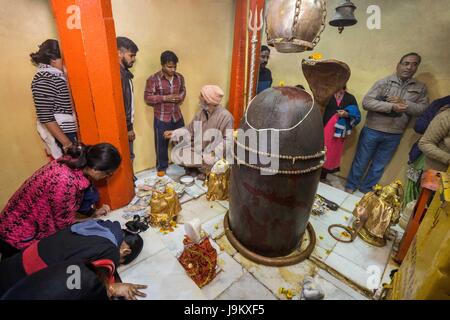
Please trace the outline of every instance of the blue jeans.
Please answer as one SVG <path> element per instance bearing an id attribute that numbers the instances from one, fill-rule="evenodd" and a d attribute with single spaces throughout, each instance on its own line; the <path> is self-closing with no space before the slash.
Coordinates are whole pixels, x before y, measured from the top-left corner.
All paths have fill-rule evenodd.
<path id="1" fill-rule="evenodd" d="M 402 134 L 396 134 L 386 133 L 368 128 L 369 127 L 364 127 L 361 131 L 356 153 L 352 165 L 351 170 L 347 178 L 346 188 L 353 190 L 359 189 L 361 192 L 365 193 L 371 191 L 372 187 L 378 183 L 382 176 L 385 168 L 388 165 L 400 142 Z M 364 176 L 366 172 L 368 173 Z"/>
<path id="2" fill-rule="evenodd" d="M 156 158 L 157 171 L 166 171 L 169 163 L 168 154 L 169 139 L 166 139 L 163 135 L 165 131 L 169 131 L 184 127 L 184 122 L 183 118 L 176 122 L 170 121 L 172 122 L 164 122 L 154 117 L 154 134 L 155 138 Z"/>

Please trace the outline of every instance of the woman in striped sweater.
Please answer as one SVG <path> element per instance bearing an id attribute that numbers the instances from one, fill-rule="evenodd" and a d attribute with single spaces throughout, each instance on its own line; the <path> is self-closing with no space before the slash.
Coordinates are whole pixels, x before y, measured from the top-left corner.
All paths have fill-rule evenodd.
<path id="1" fill-rule="evenodd" d="M 64 150 L 70 147 L 77 139 L 77 126 L 70 93 L 61 56 L 58 40 L 48 39 L 40 45 L 38 51 L 30 55 L 33 64 L 37 66 L 37 71 L 33 79 L 31 86 L 33 97 L 37 115 L 37 128 L 41 137 L 46 144 L 48 153 L 55 159 L 61 157 Z"/>

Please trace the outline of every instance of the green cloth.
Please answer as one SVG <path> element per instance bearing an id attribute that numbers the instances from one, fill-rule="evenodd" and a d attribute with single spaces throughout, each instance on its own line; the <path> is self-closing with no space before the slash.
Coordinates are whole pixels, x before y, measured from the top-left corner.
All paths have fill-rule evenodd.
<path id="1" fill-rule="evenodd" d="M 407 181 L 407 182 L 405 190 L 405 194 L 403 204 L 403 208 L 410 202 L 415 200 L 418 198 L 420 191 L 420 184 L 421 180 L 420 177 L 425 165 L 425 157 L 422 153 L 417 160 L 411 164 L 410 165 L 409 171 L 415 171 L 418 177 L 417 181 L 412 180 L 408 174 Z"/>

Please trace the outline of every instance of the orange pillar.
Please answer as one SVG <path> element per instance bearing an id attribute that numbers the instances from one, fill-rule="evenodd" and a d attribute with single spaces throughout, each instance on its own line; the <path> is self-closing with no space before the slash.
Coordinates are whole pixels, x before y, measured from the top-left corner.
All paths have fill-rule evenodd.
<path id="1" fill-rule="evenodd" d="M 107 181 L 100 184 L 101 202 L 110 204 L 113 209 L 127 205 L 134 195 L 134 189 L 132 177 L 132 168 L 129 150 L 121 86 L 119 64 L 117 54 L 115 29 L 110 0 L 50 0 L 59 33 L 60 43 L 65 62 L 79 125 L 81 141 L 86 144 L 95 144 L 101 142 L 108 142 L 117 147 L 122 156 L 122 164 L 115 174 Z"/>
<path id="2" fill-rule="evenodd" d="M 261 35 L 264 28 L 264 12 L 265 0 L 250 0 L 249 12 L 248 31 L 249 32 L 248 37 L 249 41 L 248 46 L 248 61 L 247 66 L 248 70 L 247 75 L 247 105 L 252 98 L 256 95 L 259 71 L 260 63 Z"/>
<path id="3" fill-rule="evenodd" d="M 234 127 L 238 129 L 240 120 L 243 115 L 244 105 L 245 77 L 246 55 L 246 44 L 247 12 L 247 0 L 239 0 L 235 2 L 235 12 L 234 35 L 232 61 L 230 85 L 229 108 L 234 118 Z"/>

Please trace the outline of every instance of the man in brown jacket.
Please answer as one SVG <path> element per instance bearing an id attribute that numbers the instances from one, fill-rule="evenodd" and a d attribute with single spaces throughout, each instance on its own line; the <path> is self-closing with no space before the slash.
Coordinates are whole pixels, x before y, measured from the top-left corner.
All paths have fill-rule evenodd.
<path id="1" fill-rule="evenodd" d="M 450 163 L 450 109 L 445 109 L 435 117 L 432 121 L 419 142 L 419 147 L 425 156 L 425 169 L 432 169 L 446 172 Z"/>
<path id="2" fill-rule="evenodd" d="M 188 126 L 172 131 L 168 131 L 164 132 L 164 138 L 177 142 L 182 137 L 182 141 L 173 148 L 171 155 L 173 162 L 186 168 L 187 173 L 201 180 L 205 180 L 205 175 L 216 161 L 226 157 L 226 151 L 231 149 L 233 129 L 233 118 L 230 112 L 220 104 L 224 94 L 223 90 L 219 87 L 215 85 L 206 85 L 202 87 L 199 98 L 200 102 L 201 110 L 197 112 L 194 118 Z"/>
<path id="3" fill-rule="evenodd" d="M 421 62 L 421 57 L 416 53 L 410 53 L 403 56 L 398 64 L 396 73 L 376 82 L 363 99 L 363 108 L 368 111 L 365 126 L 362 130 L 360 135 L 357 149 L 346 184 L 346 191 L 352 193 L 357 189 L 364 193 L 369 192 L 374 185 L 378 183 L 386 167 L 392 158 L 411 117 L 420 115 L 429 104 L 426 85 L 413 78 Z"/>

